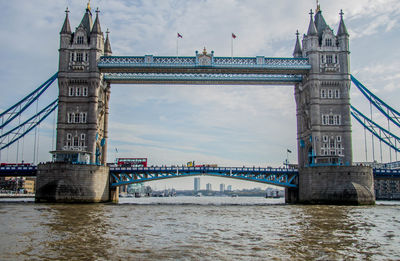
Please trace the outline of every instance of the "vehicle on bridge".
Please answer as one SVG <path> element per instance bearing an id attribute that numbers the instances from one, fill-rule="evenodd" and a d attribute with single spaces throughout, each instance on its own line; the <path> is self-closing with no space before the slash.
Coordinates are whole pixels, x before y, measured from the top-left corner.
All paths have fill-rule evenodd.
<path id="1" fill-rule="evenodd" d="M 4 167 L 15 166 L 31 166 L 31 163 L 27 163 L 21 162 L 23 163 L 0 163 L 0 167 Z"/>
<path id="2" fill-rule="evenodd" d="M 117 158 L 116 161 L 116 165 L 119 167 L 147 167 L 147 158 Z"/>

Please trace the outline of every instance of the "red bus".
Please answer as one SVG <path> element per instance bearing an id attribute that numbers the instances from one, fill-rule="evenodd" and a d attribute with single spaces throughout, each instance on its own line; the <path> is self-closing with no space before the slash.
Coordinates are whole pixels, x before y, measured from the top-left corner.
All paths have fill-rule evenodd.
<path id="1" fill-rule="evenodd" d="M 31 164 L 29 163 L 0 163 L 1 168 L 2 167 L 13 166 L 31 166 Z"/>
<path id="2" fill-rule="evenodd" d="M 147 158 L 118 158 L 117 157 L 116 162 L 118 166 L 119 167 L 147 167 Z"/>

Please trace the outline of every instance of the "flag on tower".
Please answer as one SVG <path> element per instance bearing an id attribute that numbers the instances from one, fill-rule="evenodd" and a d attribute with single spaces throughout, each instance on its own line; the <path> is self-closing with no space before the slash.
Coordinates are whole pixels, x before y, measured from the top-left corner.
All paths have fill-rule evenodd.
<path id="1" fill-rule="evenodd" d="M 183 38 L 183 36 L 179 33 L 177 33 L 177 38 Z"/>
<path id="2" fill-rule="evenodd" d="M 238 37 L 233 33 L 232 34 L 232 38 L 235 39 Z"/>

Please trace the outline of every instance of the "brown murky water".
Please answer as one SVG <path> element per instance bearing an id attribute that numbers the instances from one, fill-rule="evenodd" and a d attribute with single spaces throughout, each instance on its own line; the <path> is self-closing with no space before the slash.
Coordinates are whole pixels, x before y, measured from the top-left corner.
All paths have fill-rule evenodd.
<path id="1" fill-rule="evenodd" d="M 210 199 L 209 203 L 200 203 L 195 200 L 183 203 L 173 198 L 168 202 L 162 202 L 147 204 L 122 204 L 118 205 L 106 204 L 80 205 L 17 203 L 0 203 L 0 260 L 268 260 L 400 260 L 400 202 L 366 207 L 328 206 L 269 205 L 265 199 L 257 199 L 253 204 L 250 198 L 247 203 L 234 204 L 227 202 L 217 202 Z"/>

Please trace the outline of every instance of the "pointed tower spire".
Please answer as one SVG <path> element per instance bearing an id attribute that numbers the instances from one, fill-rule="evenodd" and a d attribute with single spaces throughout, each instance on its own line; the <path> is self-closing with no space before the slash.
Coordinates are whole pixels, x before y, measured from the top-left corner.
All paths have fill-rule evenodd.
<path id="1" fill-rule="evenodd" d="M 106 38 L 104 46 L 104 55 L 107 56 L 111 56 L 112 52 L 109 38 L 109 33 L 110 33 L 108 29 L 108 27 L 106 33 Z"/>
<path id="2" fill-rule="evenodd" d="M 67 6 L 65 13 L 66 11 L 66 15 L 64 23 L 62 28 L 60 34 L 69 34 L 73 33 L 71 31 L 69 20 L 69 19 L 68 15 L 69 11 Z"/>
<path id="3" fill-rule="evenodd" d="M 302 57 L 302 51 L 299 39 L 299 33 L 297 29 L 296 34 L 296 41 L 295 48 L 293 54 L 294 57 L 297 58 Z"/>
<path id="4" fill-rule="evenodd" d="M 92 15 L 90 5 L 90 0 L 87 5 L 86 11 L 79 26 L 83 26 L 85 29 L 87 33 L 87 36 L 89 36 L 91 31 L 93 22 L 92 19 Z"/>
<path id="5" fill-rule="evenodd" d="M 319 39 L 320 43 L 322 39 L 322 35 L 325 29 L 329 27 L 326 22 L 322 14 L 322 12 L 319 3 L 318 4 L 316 11 L 317 11 L 314 18 L 315 20 L 315 25 L 318 33 Z"/>
<path id="6" fill-rule="evenodd" d="M 317 35 L 318 33 L 317 34 L 317 29 L 313 20 L 313 12 L 311 8 L 310 11 L 310 21 L 308 30 L 307 35 Z"/>
<path id="7" fill-rule="evenodd" d="M 343 14 L 344 14 L 342 10 L 341 10 L 339 14 L 340 14 L 340 22 L 337 34 L 339 36 L 343 35 L 347 35 L 347 36 L 349 35 L 347 29 L 343 20 Z"/>
<path id="8" fill-rule="evenodd" d="M 99 19 L 99 16 L 98 15 L 100 11 L 99 12 L 99 8 L 97 8 L 96 11 L 96 16 L 95 21 L 93 25 L 93 27 L 91 33 L 95 33 L 100 34 L 102 33 L 101 30 Z"/>

